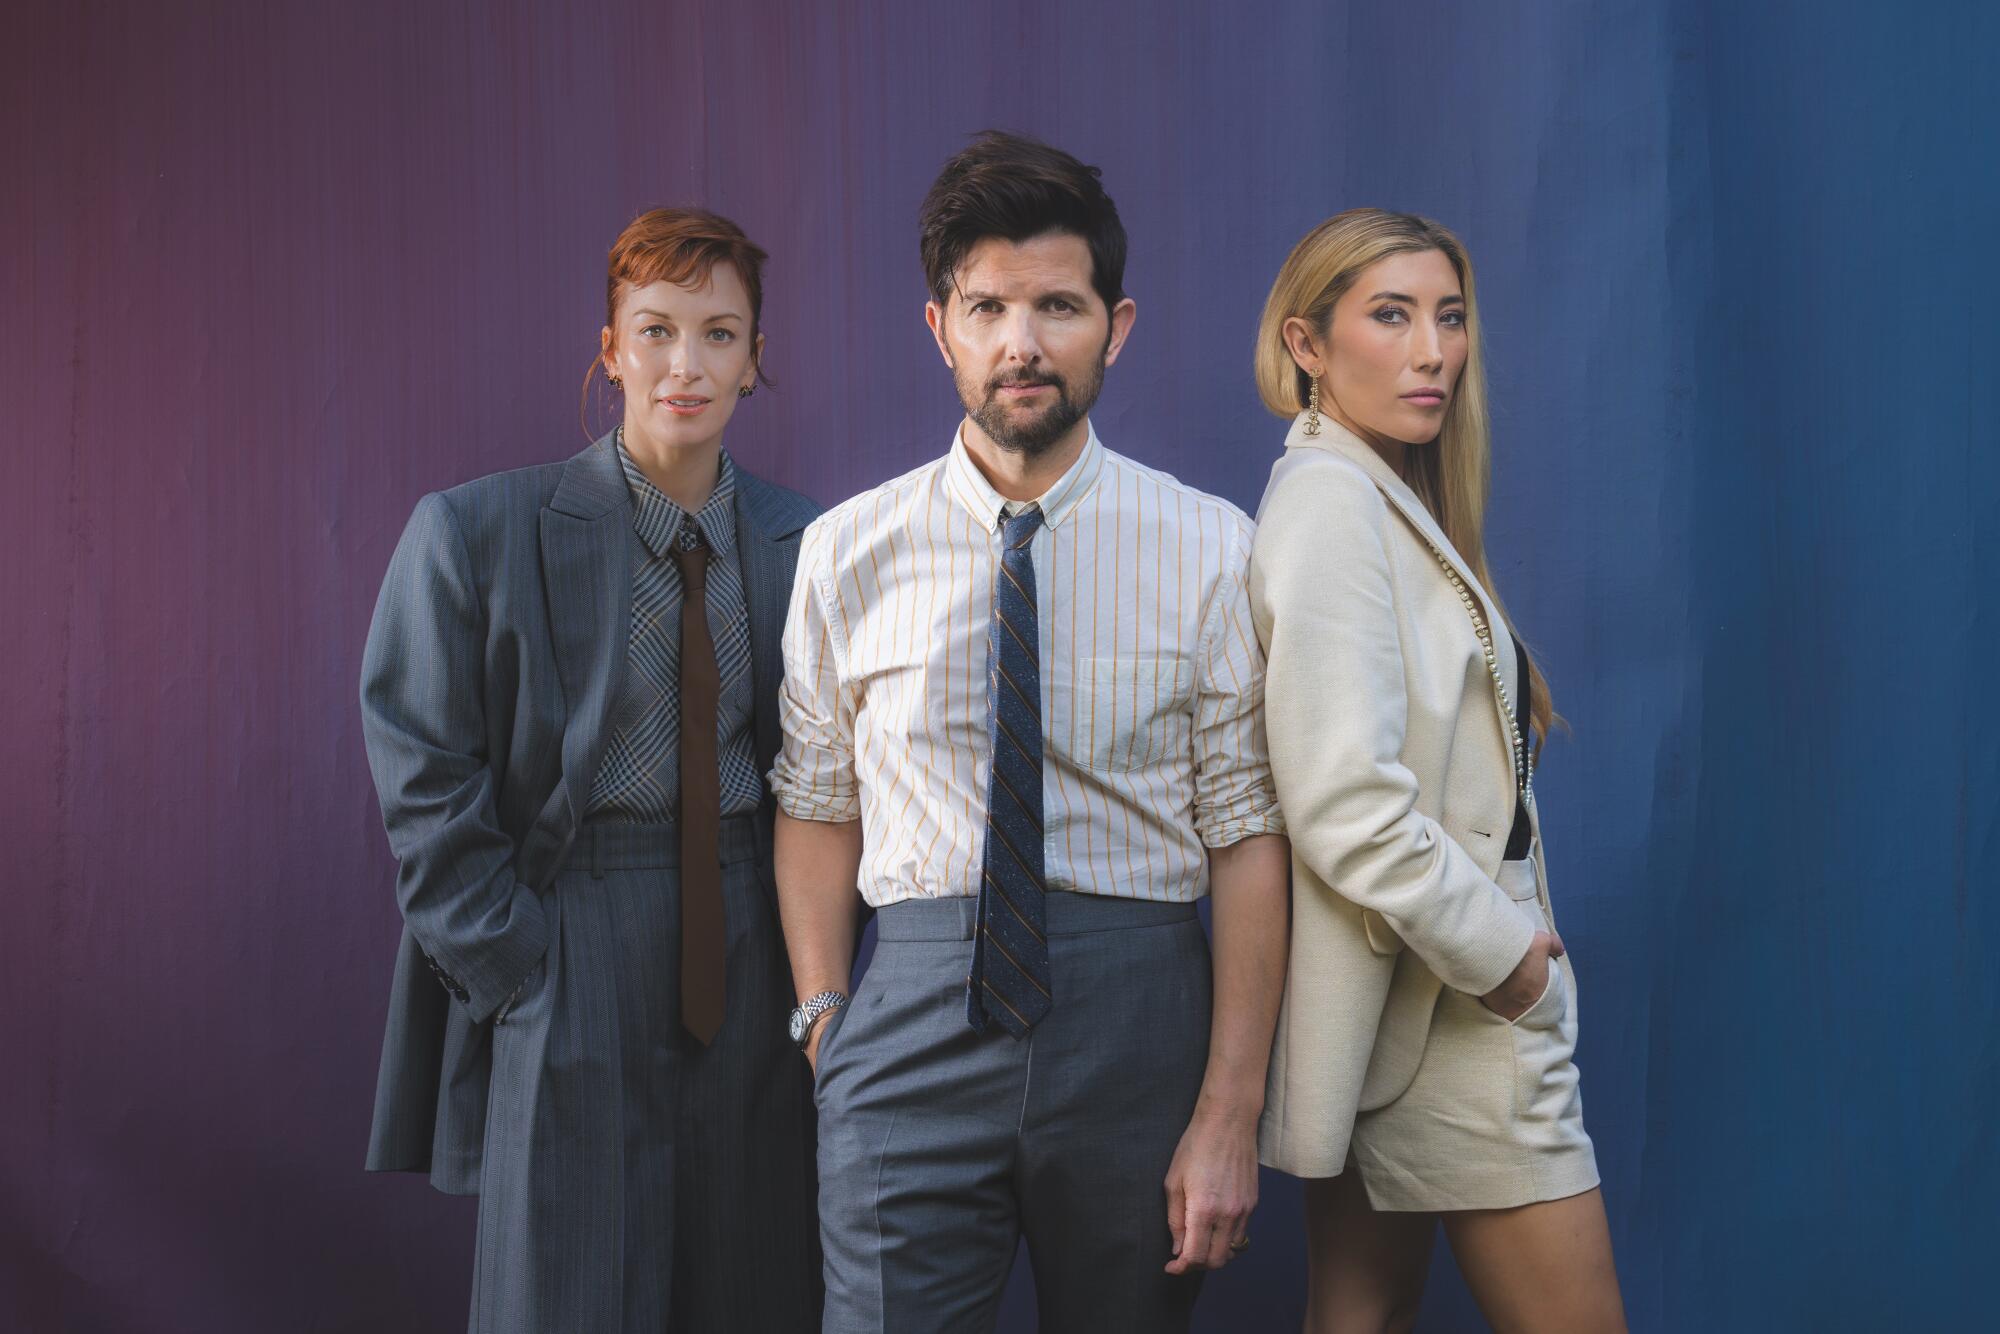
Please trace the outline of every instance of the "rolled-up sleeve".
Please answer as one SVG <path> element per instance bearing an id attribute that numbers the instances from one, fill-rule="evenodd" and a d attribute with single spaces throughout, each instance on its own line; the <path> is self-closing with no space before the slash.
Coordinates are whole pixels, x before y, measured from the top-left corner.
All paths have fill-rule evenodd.
<path id="1" fill-rule="evenodd" d="M 846 657 L 843 630 L 827 592 L 831 569 L 831 533 L 818 521 L 808 528 L 802 540 L 783 642 L 784 673 L 779 702 L 783 741 L 770 776 L 770 788 L 780 809 L 793 818 L 839 824 L 860 818 L 854 742 L 855 700 L 841 667 Z"/>
<path id="2" fill-rule="evenodd" d="M 1265 659 L 1251 619 L 1247 583 L 1252 534 L 1247 519 L 1237 518 L 1228 531 L 1229 554 L 1205 620 L 1197 662 L 1194 745 L 1195 779 L 1194 824 L 1205 847 L 1226 847 L 1252 835 L 1286 832 L 1276 795 L 1265 729 L 1264 687 Z"/>

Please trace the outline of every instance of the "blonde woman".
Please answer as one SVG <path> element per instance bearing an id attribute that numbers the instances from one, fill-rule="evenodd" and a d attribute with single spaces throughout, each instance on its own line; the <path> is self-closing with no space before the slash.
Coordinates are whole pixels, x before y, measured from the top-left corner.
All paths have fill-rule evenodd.
<path id="1" fill-rule="evenodd" d="M 1263 402 L 1293 423 L 1260 508 L 1251 575 L 1252 612 L 1268 655 L 1267 719 L 1276 789 L 1292 837 L 1295 905 L 1288 978 L 1259 1141 L 1264 1162 L 1308 1180 L 1309 1332 L 1406 1330 L 1414 1321 L 1438 1218 L 1473 1293 L 1496 1330 L 1616 1332 L 1625 1324 L 1591 1142 L 1583 1127 L 1576 1066 L 1577 990 L 1550 907 L 1532 786 L 1534 759 L 1554 717 L 1547 683 L 1514 632 L 1487 570 L 1482 538 L 1490 443 L 1472 270 L 1461 243 L 1441 226 L 1414 216 L 1358 208 L 1325 221 L 1296 245 L 1273 286 L 1260 326 L 1255 369 Z"/>

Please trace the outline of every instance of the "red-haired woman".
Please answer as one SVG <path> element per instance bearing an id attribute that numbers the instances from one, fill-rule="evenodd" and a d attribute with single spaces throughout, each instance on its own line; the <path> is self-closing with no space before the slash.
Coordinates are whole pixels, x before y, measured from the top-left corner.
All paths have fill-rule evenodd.
<path id="1" fill-rule="evenodd" d="M 367 642 L 361 688 L 367 751 L 395 857 L 405 929 L 397 965 L 369 1158 L 370 1169 L 428 1171 L 438 1189 L 481 1196 L 470 1328 L 481 1333 L 816 1329 L 821 1305 L 809 1070 L 786 1035 L 792 985 L 771 890 L 771 803 L 764 781 L 777 747 L 780 646 L 800 531 L 817 511 L 804 497 L 744 473 L 721 447 L 726 424 L 761 379 L 761 251 L 728 219 L 680 208 L 637 217 L 611 248 L 599 365 L 624 402 L 623 424 L 568 461 L 494 475 L 422 498 L 391 561 Z"/>

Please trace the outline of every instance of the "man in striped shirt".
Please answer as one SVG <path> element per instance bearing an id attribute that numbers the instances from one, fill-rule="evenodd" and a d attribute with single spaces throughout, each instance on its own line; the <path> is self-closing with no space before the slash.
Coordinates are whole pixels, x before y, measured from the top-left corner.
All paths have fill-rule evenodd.
<path id="1" fill-rule="evenodd" d="M 1251 524 L 1238 509 L 1105 449 L 1087 415 L 1134 322 L 1135 304 L 1121 291 L 1126 234 L 1092 167 L 1034 140 L 987 133 L 947 163 L 924 203 L 922 249 L 932 296 L 926 314 L 967 413 L 945 457 L 833 509 L 806 530 L 786 635 L 775 872 L 800 1006 L 792 1031 L 816 1067 L 827 1331 L 990 1329 L 1019 1238 L 1028 1243 L 1045 1329 L 1184 1330 L 1201 1276 L 1243 1247 L 1256 1194 L 1256 1128 L 1285 961 L 1287 855 L 1263 737 L 1262 662 L 1245 595 Z M 860 902 L 877 909 L 878 947 L 857 995 L 846 998 Z M 1213 959 L 1194 905 L 1213 892 Z"/>

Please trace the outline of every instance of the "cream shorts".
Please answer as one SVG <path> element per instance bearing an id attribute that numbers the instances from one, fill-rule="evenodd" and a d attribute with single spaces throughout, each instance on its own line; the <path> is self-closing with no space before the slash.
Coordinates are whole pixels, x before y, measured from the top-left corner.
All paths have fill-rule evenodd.
<path id="1" fill-rule="evenodd" d="M 1556 959 L 1543 995 L 1512 1023 L 1489 1011 L 1476 996 L 1442 988 L 1419 1068 L 1411 1084 L 1395 1101 L 1359 1115 L 1352 1138 L 1352 1155 L 1374 1209 L 1423 1212 L 1506 1208 L 1578 1194 L 1600 1183 L 1592 1143 L 1583 1126 L 1578 1070 L 1572 1058 L 1577 1035 L 1576 988 L 1568 958 Z M 1497 881 L 1539 930 L 1554 927 L 1531 860 L 1503 863 Z"/>

